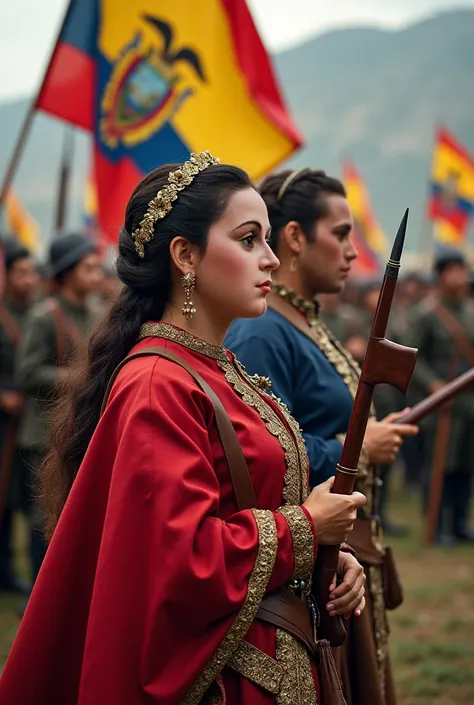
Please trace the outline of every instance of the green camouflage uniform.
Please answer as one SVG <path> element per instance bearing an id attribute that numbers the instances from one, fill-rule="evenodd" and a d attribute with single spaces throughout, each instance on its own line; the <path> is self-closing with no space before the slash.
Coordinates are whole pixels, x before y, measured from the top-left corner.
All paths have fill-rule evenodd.
<path id="1" fill-rule="evenodd" d="M 59 350 L 63 349 L 65 362 L 75 349 L 74 338 L 83 338 L 91 327 L 91 316 L 88 308 L 74 306 L 61 297 L 50 297 L 34 306 L 27 319 L 25 332 L 18 352 L 17 365 L 19 385 L 28 397 L 27 405 L 24 421 L 21 428 L 19 442 L 22 449 L 22 455 L 34 474 L 41 464 L 47 451 L 48 440 L 47 435 L 47 412 L 55 397 L 55 389 L 60 373 Z M 42 536 L 42 521 L 39 507 L 35 505 L 32 515 L 32 551 L 33 575 L 35 579 L 41 565 L 46 549 Z M 61 335 L 62 340 L 58 341 L 57 328 L 51 306 L 60 307 L 62 321 L 68 324 Z"/>
<path id="2" fill-rule="evenodd" d="M 18 381 L 21 388 L 28 396 L 27 408 L 20 435 L 20 446 L 42 453 L 47 449 L 47 427 L 45 413 L 50 403 L 54 398 L 54 390 L 59 377 L 58 343 L 54 317 L 50 307 L 50 299 L 46 299 L 33 307 L 28 318 L 25 332 L 18 353 Z M 62 298 L 58 297 L 53 300 L 58 302 L 65 316 L 73 325 L 81 337 L 86 336 L 91 324 L 91 315 L 88 307 L 75 307 Z M 74 351 L 74 342 L 66 335 L 63 341 L 66 359 Z"/>
<path id="3" fill-rule="evenodd" d="M 449 441 L 444 462 L 445 482 L 443 492 L 442 517 L 447 516 L 441 527 L 443 531 L 453 531 L 455 537 L 463 533 L 466 527 L 474 465 L 474 390 L 469 390 L 455 398 L 451 408 Z M 430 384 L 437 381 L 448 381 L 461 374 L 469 368 L 468 362 L 463 356 L 453 336 L 440 319 L 432 301 L 424 301 L 415 308 L 406 342 L 419 350 L 409 397 L 413 404 L 430 394 Z M 440 297 L 440 302 L 457 320 L 462 326 L 470 343 L 474 348 L 474 302 L 468 299 L 456 302 Z M 424 431 L 425 445 L 425 465 L 424 469 L 425 503 L 428 494 L 434 455 L 434 445 L 437 431 L 438 415 L 432 414 L 423 421 L 421 425 Z"/>
<path id="4" fill-rule="evenodd" d="M 464 358 L 451 333 L 440 320 L 431 302 L 423 302 L 414 309 L 412 324 L 406 339 L 408 345 L 418 348 L 418 357 L 411 385 L 410 399 L 413 404 L 430 394 L 429 385 L 437 381 L 448 381 L 461 374 L 469 368 L 469 364 Z M 446 472 L 452 472 L 461 468 L 474 469 L 474 391 L 470 390 L 456 397 L 452 409 L 451 430 L 449 447 L 446 459 Z M 455 303 L 442 299 L 442 304 L 461 324 L 474 349 L 474 302 L 467 300 Z M 424 427 L 434 433 L 436 429 L 437 415 L 430 415 L 423 423 Z"/>

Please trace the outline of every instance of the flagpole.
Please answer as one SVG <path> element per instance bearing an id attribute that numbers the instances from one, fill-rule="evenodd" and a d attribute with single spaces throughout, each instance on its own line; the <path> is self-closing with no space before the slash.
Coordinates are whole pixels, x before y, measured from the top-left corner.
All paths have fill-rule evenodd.
<path id="1" fill-rule="evenodd" d="M 74 140 L 75 132 L 73 127 L 65 127 L 59 180 L 55 227 L 57 234 L 64 229 L 66 222 L 68 200 L 69 190 L 69 186 L 72 168 L 74 145 Z"/>
<path id="2" fill-rule="evenodd" d="M 422 269 L 426 262 L 427 270 L 429 270 L 434 248 L 434 224 L 428 215 L 428 204 L 431 197 L 427 192 L 425 199 L 424 211 L 423 218 L 419 233 L 418 244 L 417 250 L 420 258 L 420 264 Z M 437 119 L 434 123 L 434 147 L 432 142 L 429 172 L 429 184 L 433 168 L 433 156 L 437 141 L 437 137 L 441 122 Z"/>
<path id="3" fill-rule="evenodd" d="M 68 4 L 58 31 L 42 80 L 35 96 L 29 107 L 23 122 L 22 127 L 6 170 L 0 191 L 0 212 L 4 205 L 7 194 L 12 182 L 17 169 L 32 126 L 33 120 L 36 110 L 36 106 L 52 64 L 56 48 L 62 33 L 72 5 L 75 0 L 69 0 Z"/>
<path id="4" fill-rule="evenodd" d="M 419 232 L 418 244 L 417 251 L 420 259 L 420 263 L 422 267 L 426 264 L 428 269 L 433 253 L 434 242 L 433 229 L 433 224 L 425 215 Z"/>

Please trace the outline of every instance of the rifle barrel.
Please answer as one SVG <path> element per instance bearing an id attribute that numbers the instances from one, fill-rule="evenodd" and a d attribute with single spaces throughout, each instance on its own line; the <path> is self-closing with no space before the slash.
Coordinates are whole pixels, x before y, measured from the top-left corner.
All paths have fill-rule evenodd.
<path id="1" fill-rule="evenodd" d="M 412 409 L 399 419 L 396 423 L 416 424 L 421 420 L 438 409 L 474 383 L 474 367 L 447 384 L 412 407 Z"/>

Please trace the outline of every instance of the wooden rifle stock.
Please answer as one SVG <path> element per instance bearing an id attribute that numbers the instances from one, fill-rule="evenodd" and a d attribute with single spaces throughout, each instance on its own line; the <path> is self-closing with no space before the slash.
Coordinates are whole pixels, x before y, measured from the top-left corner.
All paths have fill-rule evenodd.
<path id="1" fill-rule="evenodd" d="M 396 423 L 416 424 L 424 418 L 438 409 L 471 386 L 474 386 L 474 368 L 472 368 L 445 385 L 434 393 L 430 395 L 420 402 L 412 407 L 409 411 L 397 420 Z"/>
<path id="2" fill-rule="evenodd" d="M 387 264 L 365 357 L 347 431 L 340 461 L 337 466 L 333 492 L 341 494 L 353 494 L 358 464 L 367 425 L 370 414 L 374 388 L 378 383 L 389 383 L 406 395 L 416 360 L 416 350 L 399 345 L 385 339 L 386 329 L 396 285 L 406 230 L 408 214 L 408 209 L 404 215 L 395 240 L 390 258 Z M 318 639 L 327 639 L 333 647 L 341 646 L 347 638 L 343 618 L 330 616 L 326 608 L 329 599 L 330 587 L 336 573 L 340 546 L 319 546 L 318 553 L 313 575 L 313 597 L 317 605 L 318 621 Z"/>

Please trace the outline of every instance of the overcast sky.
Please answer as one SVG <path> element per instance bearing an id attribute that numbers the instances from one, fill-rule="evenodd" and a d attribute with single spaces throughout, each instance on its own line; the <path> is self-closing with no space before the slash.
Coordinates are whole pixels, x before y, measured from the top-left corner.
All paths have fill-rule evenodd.
<path id="1" fill-rule="evenodd" d="M 440 10 L 456 6 L 461 7 L 474 6 L 474 0 L 331 0 L 258 0 L 247 1 L 267 47 L 271 50 L 278 50 L 295 44 L 308 37 L 335 27 L 368 24 L 389 27 L 397 27 Z M 37 85 L 44 70 L 51 47 L 68 0 L 2 0 L 0 7 L 0 99 L 21 97 L 32 92 Z M 194 0 L 203 3 L 208 0 Z"/>

